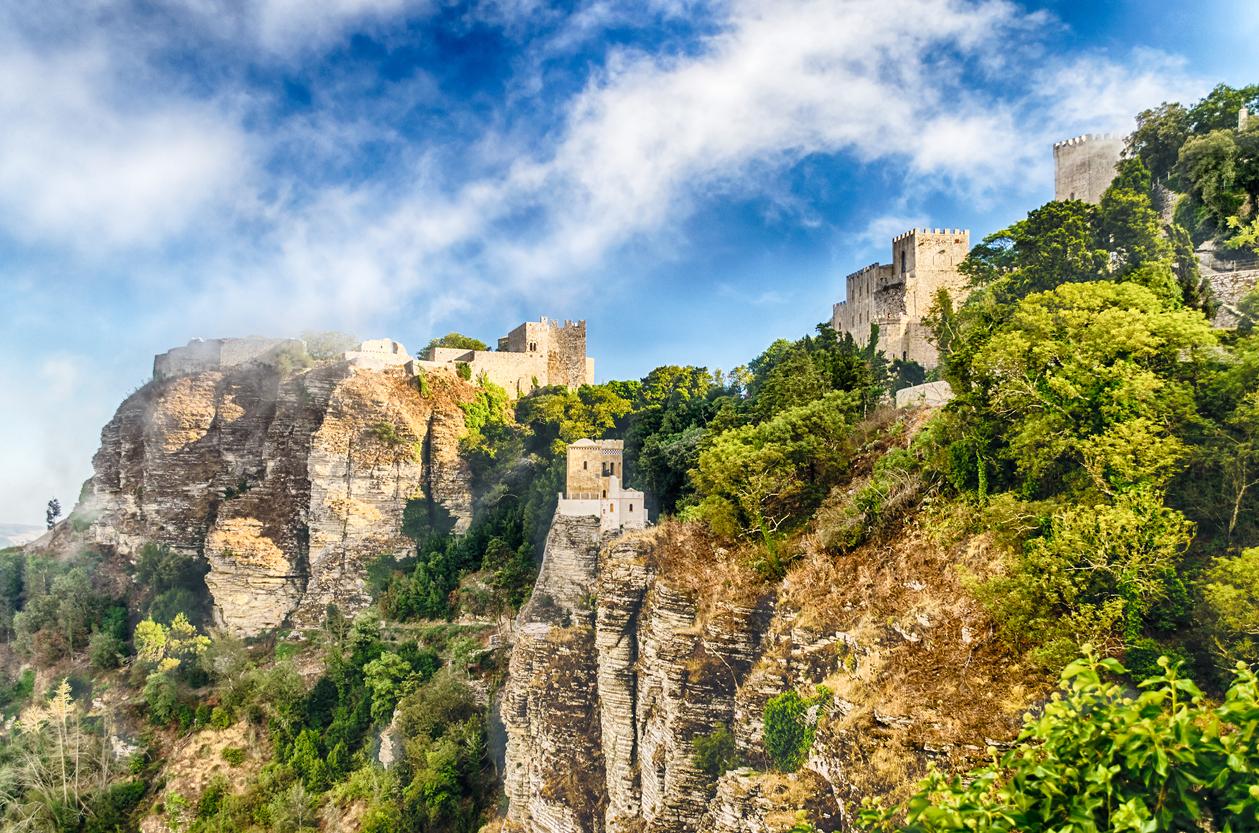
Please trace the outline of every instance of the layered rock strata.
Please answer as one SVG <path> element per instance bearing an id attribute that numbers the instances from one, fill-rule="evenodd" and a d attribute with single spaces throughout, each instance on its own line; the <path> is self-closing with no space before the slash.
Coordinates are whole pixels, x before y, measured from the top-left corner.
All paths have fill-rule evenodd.
<path id="1" fill-rule="evenodd" d="M 1035 677 L 1008 665 L 984 616 L 961 586 L 958 566 L 978 575 L 996 559 L 983 540 L 955 549 L 939 546 L 911 527 L 890 545 L 870 545 L 844 558 L 807 551 L 782 583 L 763 583 L 747 567 L 747 554 L 727 554 L 691 527 L 675 524 L 612 538 L 599 536 L 596 519 L 555 518 L 535 592 L 520 617 L 502 706 L 508 739 L 506 760 L 507 828 L 528 833 L 730 832 L 785 833 L 804 815 L 821 830 L 845 829 L 864 798 L 901 797 L 932 762 L 954 771 L 982 761 L 988 744 L 1013 737 L 1024 709 L 1045 691 Z M 774 773 L 763 749 L 763 715 L 768 699 L 792 688 L 812 698 L 820 685 L 828 692 L 807 716 L 817 734 L 804 767 L 797 773 Z M 742 767 L 718 776 L 697 767 L 694 741 L 724 725 L 732 731 Z"/>
<path id="2" fill-rule="evenodd" d="M 69 524 L 91 544 L 128 559 L 149 541 L 206 558 L 211 568 L 206 578 L 218 623 L 239 635 L 253 635 L 287 622 L 302 626 L 319 622 L 330 603 L 352 613 L 368 602 L 363 576 L 367 562 L 411 547 L 401 530 L 404 509 L 412 499 L 444 511 L 465 527 L 471 516 L 470 473 L 457 448 L 465 427 L 459 403 L 471 396 L 472 388 L 451 376 L 431 379 L 423 396 L 412 376 L 400 368 L 374 370 L 341 363 L 294 371 L 256 363 L 154 380 L 129 397 L 104 429 L 92 476 Z"/>

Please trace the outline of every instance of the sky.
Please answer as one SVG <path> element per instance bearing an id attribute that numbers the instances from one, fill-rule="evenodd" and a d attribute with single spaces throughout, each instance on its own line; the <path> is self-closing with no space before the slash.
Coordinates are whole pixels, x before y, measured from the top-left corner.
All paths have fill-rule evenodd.
<path id="1" fill-rule="evenodd" d="M 1135 113 L 1166 100 L 1194 101 L 1216 84 L 1259 82 L 1259 4 L 1251 0 L 1057 0 L 572 0 L 321 0 L 0 0 L 0 522 L 40 523 L 49 497 L 71 506 L 90 470 L 101 429 L 124 397 L 148 380 L 154 354 L 194 338 L 336 329 L 366 338 L 391 336 L 414 349 L 453 329 L 492 341 L 520 322 L 539 317 L 586 319 L 599 379 L 638 378 L 662 363 L 729 369 L 750 360 L 775 338 L 797 338 L 828 318 L 848 272 L 890 255 L 890 237 L 913 227 L 965 227 L 976 242 L 1052 196 L 1052 142 L 1085 132 L 1130 131 Z"/>

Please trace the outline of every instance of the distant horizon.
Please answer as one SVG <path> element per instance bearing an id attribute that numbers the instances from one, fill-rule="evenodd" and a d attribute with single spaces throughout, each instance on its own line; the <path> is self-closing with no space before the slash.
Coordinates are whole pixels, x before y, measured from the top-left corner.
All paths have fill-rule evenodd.
<path id="1" fill-rule="evenodd" d="M 0 290 L 9 314 L 0 341 L 0 382 L 11 406 L 0 410 L 0 520 L 38 525 L 49 497 L 70 508 L 89 472 L 101 429 L 124 397 L 148 378 L 153 356 L 192 339 L 339 329 L 363 339 L 391 336 L 412 350 L 453 329 L 488 341 L 539 315 L 587 320 L 598 380 L 640 378 L 661 363 L 729 369 L 750 360 L 776 338 L 801 336 L 828 319 L 849 272 L 887 256 L 892 237 L 913 227 L 967 228 L 977 242 L 1052 198 L 1053 143 L 1087 133 L 1129 133 L 1136 113 L 1167 100 L 1195 101 L 1217 83 L 1252 84 L 1259 9 L 1243 0 L 1209 0 L 1190 9 L 1176 3 L 967 0 L 612 2 L 425 2 L 406 0 L 297 5 L 277 0 L 158 6 L 17 0 L 0 9 L 0 68 L 9 82 L 0 102 L 0 158 Z"/>

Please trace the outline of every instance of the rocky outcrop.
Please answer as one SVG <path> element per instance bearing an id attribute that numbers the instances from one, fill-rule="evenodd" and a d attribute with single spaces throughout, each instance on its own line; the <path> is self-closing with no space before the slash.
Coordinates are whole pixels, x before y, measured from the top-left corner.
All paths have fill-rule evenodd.
<path id="1" fill-rule="evenodd" d="M 595 520 L 556 517 L 533 597 L 518 621 L 502 711 L 507 730 L 507 827 L 534 833 L 681 833 L 687 831 L 786 833 L 804 815 L 821 830 L 844 829 L 864 797 L 900 797 L 931 762 L 956 770 L 979 762 L 990 739 L 1009 739 L 1017 729 L 1022 711 L 1045 691 L 1025 669 L 1013 668 L 997 646 L 984 615 L 963 589 L 958 567 L 980 575 L 995 560 L 985 540 L 945 548 L 911 525 L 890 544 L 870 545 L 842 558 L 814 550 L 810 541 L 784 581 L 769 585 L 750 572 L 747 553 L 724 552 L 693 527 L 675 523 L 614 538 L 599 537 Z M 761 741 L 767 699 L 791 688 L 811 697 L 823 684 L 831 695 L 812 712 L 817 735 L 804 768 L 791 774 L 772 772 Z M 717 777 L 696 767 L 693 741 L 723 726 L 731 728 L 744 767 Z"/>
<path id="2" fill-rule="evenodd" d="M 657 531 L 631 533 L 611 539 L 599 535 L 597 518 L 572 518 L 556 515 L 533 596 L 519 618 L 502 712 L 508 733 L 507 776 L 510 821 L 529 829 L 557 833 L 692 829 L 707 807 L 714 784 L 693 762 L 692 739 L 732 720 L 736 688 L 756 659 L 760 634 L 769 622 L 768 596 L 731 585 L 719 598 L 705 599 L 691 586 L 661 578 Z"/>
<path id="3" fill-rule="evenodd" d="M 448 374 L 433 374 L 422 395 L 414 377 L 402 368 L 372 369 L 341 362 L 298 371 L 256 362 L 154 380 L 127 399 L 103 431 L 93 475 L 68 524 L 78 537 L 127 559 L 150 541 L 204 557 L 211 568 L 206 578 L 218 623 L 239 634 L 256 634 L 287 621 L 299 626 L 317 623 L 330 603 L 352 612 L 368 602 L 363 578 L 366 563 L 380 556 L 405 551 L 411 546 L 400 530 L 407 502 L 418 499 L 466 527 L 471 515 L 470 471 L 457 450 L 464 428 L 461 402 L 472 396 L 472 387 Z"/>

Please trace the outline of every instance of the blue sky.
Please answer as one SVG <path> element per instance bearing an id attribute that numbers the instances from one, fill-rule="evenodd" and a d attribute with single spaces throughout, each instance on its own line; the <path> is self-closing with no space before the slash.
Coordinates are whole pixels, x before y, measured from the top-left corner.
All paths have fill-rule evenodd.
<path id="1" fill-rule="evenodd" d="M 1250 0 L 1013 3 L 1002 0 L 597 0 L 556 4 L 526 0 L 136 0 L 0 0 L 0 380 L 0 522 L 38 522 L 49 496 L 70 503 L 88 473 L 101 428 L 123 397 L 146 379 L 154 353 L 196 337 L 335 329 L 419 345 L 453 328 L 491 340 L 527 317 L 586 318 L 600 379 L 638 377 L 662 362 L 729 368 L 749 359 L 774 338 L 799 336 L 829 315 L 847 272 L 887 255 L 891 236 L 913 226 L 970 227 L 976 240 L 1045 201 L 1052 192 L 1051 142 L 1081 132 L 1130 129 L 1133 113 L 1167 99 L 1194 100 L 1215 84 L 1259 81 L 1259 5 Z"/>

